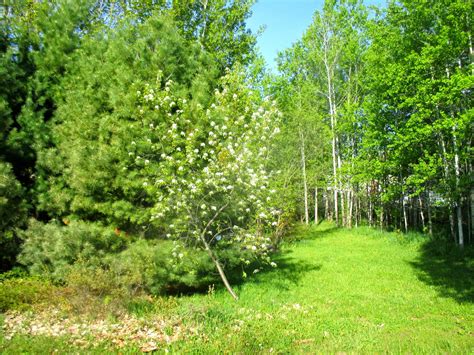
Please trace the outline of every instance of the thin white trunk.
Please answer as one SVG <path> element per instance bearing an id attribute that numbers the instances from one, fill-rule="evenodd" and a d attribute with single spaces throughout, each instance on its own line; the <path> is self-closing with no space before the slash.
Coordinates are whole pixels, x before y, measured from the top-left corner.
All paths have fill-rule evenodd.
<path id="1" fill-rule="evenodd" d="M 325 204 L 324 215 L 326 220 L 330 219 L 329 204 L 328 190 L 326 190 L 326 193 L 324 195 Z"/>
<path id="2" fill-rule="evenodd" d="M 372 226 L 372 217 L 373 213 L 372 206 L 372 202 L 370 190 L 370 186 L 368 184 L 367 186 L 367 199 L 368 203 L 367 214 L 369 225 L 370 226 Z"/>
<path id="3" fill-rule="evenodd" d="M 449 178 L 449 168 L 447 160 L 446 146 L 445 145 L 444 138 L 441 138 L 440 143 L 441 143 L 442 153 L 442 158 L 444 169 L 445 178 L 448 180 Z M 450 230 L 451 236 L 453 239 L 456 244 L 456 238 L 454 228 L 454 218 L 453 213 L 452 200 L 451 196 L 448 197 L 449 207 L 449 214 Z"/>
<path id="4" fill-rule="evenodd" d="M 429 235 L 433 235 L 432 225 L 432 221 L 431 204 L 430 193 L 431 192 L 427 191 L 427 205 L 428 223 L 428 229 Z"/>
<path id="5" fill-rule="evenodd" d="M 347 220 L 349 228 L 352 228 L 352 223 L 353 205 L 353 193 L 351 189 L 348 192 L 348 197 L 347 197 L 349 205 L 348 217 Z"/>
<path id="6" fill-rule="evenodd" d="M 406 209 L 405 195 L 403 195 L 402 198 L 402 207 L 403 211 L 404 225 L 405 233 L 407 233 L 408 229 L 408 225 Z"/>
<path id="7" fill-rule="evenodd" d="M 422 229 L 424 233 L 425 231 L 425 218 L 423 208 L 423 204 L 421 194 L 418 196 L 418 200 L 420 209 L 420 215 L 422 223 Z"/>
<path id="8" fill-rule="evenodd" d="M 333 70 L 328 57 L 329 45 L 327 35 L 325 32 L 324 45 L 324 63 L 326 71 L 327 89 L 327 96 L 329 107 L 330 120 L 332 139 L 332 155 L 333 175 L 334 213 L 335 219 L 337 226 L 339 223 L 338 198 L 338 182 L 337 169 L 338 165 L 337 156 L 337 141 L 336 132 L 337 120 L 336 116 L 337 114 L 335 104 L 334 92 L 333 83 Z"/>
<path id="9" fill-rule="evenodd" d="M 315 187 L 314 198 L 314 208 L 315 224 L 317 224 L 319 223 L 318 208 L 318 187 Z"/>
<path id="10" fill-rule="evenodd" d="M 302 174 L 303 178 L 304 198 L 304 206 L 305 224 L 309 225 L 309 213 L 308 194 L 307 178 L 306 173 L 306 166 L 305 151 L 304 144 L 305 146 L 304 136 L 301 130 L 300 131 L 300 138 L 301 158 Z"/>
<path id="11" fill-rule="evenodd" d="M 465 246 L 464 245 L 464 237 L 462 221 L 462 207 L 461 209 L 462 201 L 461 196 L 458 198 L 456 210 L 457 212 L 458 235 L 458 242 L 461 247 Z M 456 188 L 459 189 L 460 183 L 460 169 L 458 149 L 456 136 L 455 127 L 453 127 L 453 141 L 455 156 L 454 155 L 456 183 Z"/>

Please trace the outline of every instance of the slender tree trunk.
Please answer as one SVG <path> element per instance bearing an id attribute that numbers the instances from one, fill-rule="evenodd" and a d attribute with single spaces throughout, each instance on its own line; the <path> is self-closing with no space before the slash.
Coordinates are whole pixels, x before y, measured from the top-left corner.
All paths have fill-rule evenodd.
<path id="1" fill-rule="evenodd" d="M 427 205 L 428 223 L 428 231 L 430 236 L 434 235 L 433 234 L 432 223 L 431 202 L 430 195 L 430 191 L 427 191 Z"/>
<path id="2" fill-rule="evenodd" d="M 332 220 L 332 218 L 329 206 L 329 190 L 326 189 L 326 193 L 324 194 L 325 202 L 325 219 L 328 220 Z"/>
<path id="3" fill-rule="evenodd" d="M 462 218 L 462 199 L 461 195 L 458 190 L 459 197 L 456 205 L 457 216 L 458 232 L 458 242 L 461 248 L 464 246 L 464 238 Z M 455 165 L 456 187 L 459 191 L 460 181 L 460 171 L 459 156 L 456 136 L 455 127 L 453 127 L 453 141 L 455 156 Z"/>
<path id="4" fill-rule="evenodd" d="M 452 197 L 450 196 L 448 197 L 449 201 L 449 214 L 450 230 L 451 236 L 456 244 L 456 238 L 454 224 L 454 219 L 452 201 Z M 442 150 L 442 157 L 444 169 L 445 178 L 449 180 L 449 167 L 447 161 L 447 157 L 446 148 L 443 136 L 440 141 L 441 146 Z"/>
<path id="5" fill-rule="evenodd" d="M 314 194 L 314 212 L 315 224 L 317 225 L 319 223 L 318 208 L 318 187 L 315 187 Z"/>
<path id="6" fill-rule="evenodd" d="M 337 225 L 339 225 L 338 197 L 338 180 L 337 169 L 338 165 L 337 146 L 336 119 L 337 121 L 336 114 L 337 114 L 333 95 L 334 91 L 332 79 L 333 76 L 326 51 L 324 60 L 326 69 L 327 82 L 328 90 L 327 95 L 329 107 L 330 120 L 332 139 L 332 154 L 333 176 L 333 183 L 334 207 L 333 211 L 335 220 Z"/>
<path id="7" fill-rule="evenodd" d="M 232 288 L 229 282 L 219 261 L 209 246 L 209 245 L 205 239 L 205 237 L 201 235 L 201 240 L 204 245 L 207 252 L 209 256 L 215 265 L 222 280 L 226 288 L 231 295 L 235 300 L 238 300 L 238 297 Z"/>
<path id="8" fill-rule="evenodd" d="M 420 214 L 422 225 L 422 229 L 424 233 L 425 231 L 425 218 L 423 208 L 422 196 L 421 193 L 418 197 L 419 206 L 420 210 Z"/>
<path id="9" fill-rule="evenodd" d="M 352 228 L 352 223 L 353 205 L 353 193 L 351 189 L 350 188 L 348 192 L 348 196 L 347 198 L 349 202 L 348 220 L 348 224 L 349 228 Z"/>
<path id="10" fill-rule="evenodd" d="M 471 201 L 470 206 L 471 204 L 471 214 L 470 221 L 471 219 L 470 227 L 471 225 L 471 230 L 469 234 L 469 243 L 472 243 L 472 239 L 471 239 L 474 232 L 474 188 L 471 187 Z"/>
<path id="11" fill-rule="evenodd" d="M 207 231 L 214 221 L 218 216 L 228 205 L 227 203 L 219 209 L 203 230 L 199 237 L 204 246 L 205 249 L 211 259 L 215 265 L 222 280 L 226 288 L 231 295 L 235 300 L 238 300 L 238 296 L 236 294 L 233 290 L 230 284 L 218 259 L 213 252 L 205 238 Z"/>
<path id="12" fill-rule="evenodd" d="M 373 224 L 372 221 L 373 211 L 372 202 L 369 185 L 367 185 L 367 199 L 368 205 L 367 212 L 369 225 L 371 228 Z"/>
<path id="13" fill-rule="evenodd" d="M 305 224 L 309 225 L 309 213 L 308 192 L 307 178 L 306 171 L 305 146 L 304 136 L 301 130 L 300 129 L 301 158 L 302 174 L 303 178 L 304 200 L 304 208 Z"/>
<path id="14" fill-rule="evenodd" d="M 356 207 L 356 220 L 355 218 L 356 228 L 357 228 L 361 222 L 361 197 L 359 192 L 356 197 L 356 202 L 357 200 Z"/>
<path id="15" fill-rule="evenodd" d="M 402 198 L 402 206 L 403 212 L 404 228 L 406 234 L 408 231 L 408 225 L 406 209 L 405 195 L 403 193 Z"/>
<path id="16" fill-rule="evenodd" d="M 384 208 L 383 203 L 384 202 L 380 201 L 380 212 L 379 221 L 380 229 L 383 229 L 384 225 L 383 227 L 384 217 Z"/>

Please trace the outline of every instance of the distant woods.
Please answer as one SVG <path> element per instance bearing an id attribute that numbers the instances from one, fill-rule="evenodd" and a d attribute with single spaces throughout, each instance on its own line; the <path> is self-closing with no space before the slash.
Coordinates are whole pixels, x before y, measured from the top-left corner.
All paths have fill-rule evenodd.
<path id="1" fill-rule="evenodd" d="M 281 155 L 289 154 L 293 163 L 287 166 L 287 175 L 298 187 L 296 211 L 306 223 L 328 217 L 341 226 L 352 227 L 362 223 L 406 232 L 412 230 L 448 235 L 455 243 L 462 245 L 472 240 L 474 197 L 472 176 L 473 88 L 474 78 L 472 34 L 472 4 L 465 1 L 439 1 L 428 4 L 423 1 L 408 1 L 390 2 L 385 11 L 366 8 L 358 1 L 326 1 L 324 7 L 314 15 L 313 22 L 301 39 L 290 48 L 280 53 L 278 60 L 281 74 L 273 88 L 285 113 L 287 138 L 292 143 L 281 147 Z"/>

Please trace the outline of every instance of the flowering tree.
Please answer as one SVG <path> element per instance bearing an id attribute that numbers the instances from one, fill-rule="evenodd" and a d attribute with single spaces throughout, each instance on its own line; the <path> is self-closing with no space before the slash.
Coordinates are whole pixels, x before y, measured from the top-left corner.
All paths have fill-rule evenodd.
<path id="1" fill-rule="evenodd" d="M 267 99 L 262 100 L 258 93 L 248 89 L 240 75 L 228 71 L 221 83 L 222 90 L 217 90 L 207 103 L 179 95 L 179 87 L 170 80 L 164 82 L 160 72 L 156 84 L 147 86 L 137 93 L 140 103 L 139 111 L 141 128 L 140 140 L 130 142 L 130 168 L 139 172 L 139 178 L 146 192 L 157 197 L 152 212 L 151 223 L 164 229 L 164 234 L 175 241 L 175 249 L 173 255 L 177 262 L 186 256 L 186 248 L 193 247 L 204 248 L 214 263 L 224 284 L 233 297 L 237 298 L 228 281 L 215 251 L 230 248 L 239 248 L 243 255 L 254 257 L 276 266 L 269 258 L 269 252 L 272 247 L 270 235 L 277 224 L 276 220 L 279 212 L 274 205 L 272 196 L 276 192 L 271 187 L 271 174 L 267 168 L 269 147 L 272 143 L 272 138 L 279 132 L 276 125 L 280 115 L 274 103 Z M 242 257 L 242 263 L 250 263 L 249 258 Z"/>

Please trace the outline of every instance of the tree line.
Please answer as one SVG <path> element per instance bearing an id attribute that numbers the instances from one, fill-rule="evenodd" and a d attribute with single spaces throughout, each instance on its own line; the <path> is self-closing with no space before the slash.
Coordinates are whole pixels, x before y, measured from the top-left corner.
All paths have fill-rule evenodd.
<path id="1" fill-rule="evenodd" d="M 312 23 L 299 41 L 278 56 L 280 75 L 272 89 L 280 102 L 286 117 L 285 130 L 292 143 L 281 149 L 296 162 L 286 168 L 301 193 L 296 193 L 296 210 L 307 224 L 312 218 L 317 224 L 322 214 L 340 225 L 349 227 L 363 223 L 404 231 L 414 230 L 451 236 L 452 240 L 461 246 L 471 240 L 473 226 L 472 141 L 473 117 L 472 100 L 473 94 L 472 3 L 464 1 L 440 1 L 428 4 L 423 1 L 393 1 L 383 10 L 365 7 L 360 1 L 326 1 L 322 10 L 315 13 Z"/>

